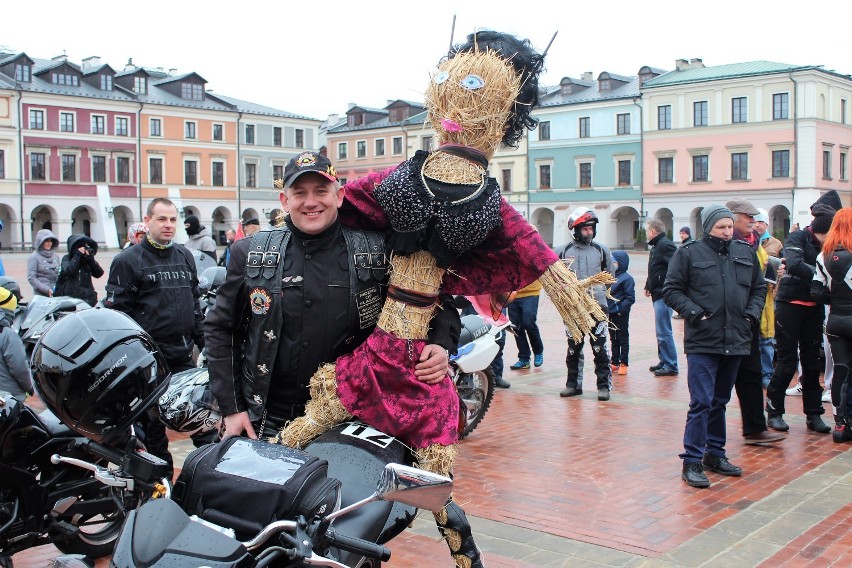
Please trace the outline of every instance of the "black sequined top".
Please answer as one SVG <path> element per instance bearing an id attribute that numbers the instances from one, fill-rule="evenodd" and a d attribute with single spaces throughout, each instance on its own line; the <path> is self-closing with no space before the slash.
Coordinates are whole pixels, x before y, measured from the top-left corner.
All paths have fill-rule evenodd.
<path id="1" fill-rule="evenodd" d="M 483 242 L 490 232 L 501 225 L 500 207 L 501 201 L 499 187 L 495 179 L 483 176 L 482 183 L 473 185 L 445 183 L 423 176 L 423 165 L 430 154 L 420 150 L 413 157 L 399 167 L 374 189 L 374 196 L 390 220 L 393 230 L 387 243 L 395 253 L 408 254 L 421 250 L 429 251 L 436 259 L 438 267 L 448 268 L 458 256 Z"/>

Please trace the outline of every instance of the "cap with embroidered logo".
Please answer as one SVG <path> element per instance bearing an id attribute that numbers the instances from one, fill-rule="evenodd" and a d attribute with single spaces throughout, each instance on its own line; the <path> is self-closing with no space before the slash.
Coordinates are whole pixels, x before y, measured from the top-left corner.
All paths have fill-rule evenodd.
<path id="1" fill-rule="evenodd" d="M 298 177 L 306 173 L 317 173 L 332 181 L 338 181 L 337 175 L 334 167 L 328 158 L 316 152 L 303 152 L 290 160 L 285 167 L 283 182 L 281 186 L 288 188 L 293 184 Z"/>

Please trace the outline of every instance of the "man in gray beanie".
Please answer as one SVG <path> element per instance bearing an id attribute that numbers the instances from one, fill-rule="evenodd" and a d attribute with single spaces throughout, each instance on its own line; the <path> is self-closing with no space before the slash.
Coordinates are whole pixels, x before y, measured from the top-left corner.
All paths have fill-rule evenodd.
<path id="1" fill-rule="evenodd" d="M 743 470 L 727 461 L 726 450 L 725 410 L 733 389 L 741 358 L 749 353 L 754 323 L 759 321 L 765 300 L 766 286 L 762 271 L 754 250 L 744 242 L 733 240 L 734 213 L 723 205 L 709 205 L 702 211 L 701 218 L 704 234 L 700 240 L 681 246 L 673 256 L 663 290 L 666 303 L 681 314 L 685 319 L 684 346 L 687 360 L 690 401 L 684 433 L 684 451 L 679 455 L 683 461 L 682 479 L 690 486 L 703 488 L 710 485 L 704 469 L 728 476 L 740 476 Z"/>

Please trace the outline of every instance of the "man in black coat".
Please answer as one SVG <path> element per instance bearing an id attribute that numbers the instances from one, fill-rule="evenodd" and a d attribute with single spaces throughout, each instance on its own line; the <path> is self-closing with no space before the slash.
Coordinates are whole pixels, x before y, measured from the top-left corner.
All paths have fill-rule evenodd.
<path id="1" fill-rule="evenodd" d="M 684 348 L 687 358 L 690 402 L 684 434 L 683 469 L 682 478 L 692 487 L 707 487 L 711 484 L 704 472 L 704 468 L 723 475 L 740 476 L 743 470 L 728 461 L 725 451 L 726 436 L 725 409 L 731 395 L 741 358 L 749 353 L 754 325 L 760 319 L 766 297 L 766 283 L 754 249 L 744 242 L 733 240 L 733 213 L 722 205 L 709 205 L 701 213 L 704 235 L 700 240 L 681 247 L 673 257 L 666 279 L 663 292 L 667 304 L 678 311 L 685 320 Z"/>
<path id="2" fill-rule="evenodd" d="M 654 310 L 659 362 L 648 369 L 657 376 L 674 376 L 678 374 L 678 358 L 672 330 L 672 310 L 665 302 L 663 298 L 663 287 L 670 262 L 677 248 L 673 242 L 666 237 L 664 224 L 655 218 L 646 222 L 646 232 L 649 239 L 649 244 L 653 247 L 649 253 L 648 275 L 645 287 L 645 296 L 652 299 Z"/>

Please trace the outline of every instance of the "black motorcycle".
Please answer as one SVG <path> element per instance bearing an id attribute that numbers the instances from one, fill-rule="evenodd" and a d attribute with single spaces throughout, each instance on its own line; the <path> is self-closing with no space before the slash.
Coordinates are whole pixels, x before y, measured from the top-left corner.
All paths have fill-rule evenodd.
<path id="1" fill-rule="evenodd" d="M 52 543 L 63 552 L 98 557 L 111 553 L 127 512 L 153 496 L 168 495 L 170 485 L 164 478 L 168 469 L 167 463 L 138 449 L 134 439 L 122 450 L 94 442 L 73 432 L 47 410 L 39 414 L 7 393 L 0 393 L 0 567 L 12 567 L 11 555 L 31 547 Z"/>
<path id="2" fill-rule="evenodd" d="M 390 551 L 382 546 L 412 523 L 417 508 L 437 510 L 444 506 L 453 488 L 451 479 L 398 463 L 410 460 L 410 452 L 400 441 L 358 422 L 342 424 L 315 440 L 302 452 L 274 444 L 237 438 L 224 455 L 217 454 L 214 461 L 204 456 L 220 450 L 213 444 L 199 449 L 189 456 L 175 487 L 175 502 L 159 500 L 130 513 L 115 550 L 111 565 L 117 568 L 245 567 L 321 565 L 342 568 L 376 568 L 390 558 Z M 280 500 L 287 512 L 264 520 L 253 517 L 257 509 L 250 502 L 275 500 L 288 484 L 296 488 L 293 499 Z M 231 470 L 230 478 L 218 477 L 215 483 L 201 481 L 205 462 L 215 463 L 220 476 Z M 309 463 L 315 470 L 317 458 L 328 462 L 328 470 L 308 478 L 303 474 Z M 263 479 L 263 488 L 249 489 Z"/>
<path id="3" fill-rule="evenodd" d="M 88 303 L 80 299 L 67 296 L 48 297 L 44 296 L 35 296 L 27 303 L 20 303 L 14 317 L 11 328 L 21 336 L 27 356 L 31 355 L 36 344 L 45 331 L 51 327 L 58 319 L 68 314 L 92 308 Z"/>

